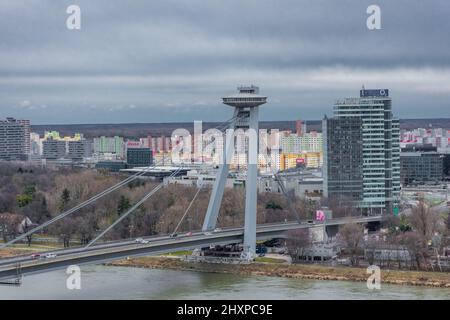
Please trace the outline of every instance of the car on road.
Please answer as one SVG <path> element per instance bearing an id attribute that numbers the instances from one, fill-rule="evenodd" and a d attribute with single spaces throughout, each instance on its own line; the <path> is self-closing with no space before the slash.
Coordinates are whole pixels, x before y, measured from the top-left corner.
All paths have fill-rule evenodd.
<path id="1" fill-rule="evenodd" d="M 175 238 L 179 235 L 176 233 L 172 233 L 170 236 L 170 238 Z"/>
<path id="2" fill-rule="evenodd" d="M 215 227 L 214 232 L 220 232 L 223 230 L 220 228 L 216 228 Z"/>
<path id="3" fill-rule="evenodd" d="M 53 253 L 49 253 L 45 255 L 44 258 L 50 259 L 51 258 L 56 258 L 57 256 L 57 255 Z"/>
<path id="4" fill-rule="evenodd" d="M 149 241 L 142 238 L 139 238 L 135 239 L 136 244 L 137 243 L 144 244 L 148 244 L 149 242 Z"/>
<path id="5" fill-rule="evenodd" d="M 193 235 L 193 233 L 192 232 L 188 232 L 187 234 L 186 232 L 186 236 L 188 236 L 188 237 Z"/>
<path id="6" fill-rule="evenodd" d="M 213 234 L 210 232 L 204 232 L 204 235 L 209 236 Z"/>
<path id="7" fill-rule="evenodd" d="M 38 259 L 42 256 L 40 254 L 36 253 L 35 253 L 30 256 L 32 260 L 33 259 Z"/>

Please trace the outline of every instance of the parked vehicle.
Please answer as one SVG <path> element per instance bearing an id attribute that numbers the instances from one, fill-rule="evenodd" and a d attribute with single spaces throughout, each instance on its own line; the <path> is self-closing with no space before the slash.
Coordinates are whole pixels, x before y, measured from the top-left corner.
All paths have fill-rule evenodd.
<path id="1" fill-rule="evenodd" d="M 255 253 L 258 254 L 266 254 L 267 252 L 267 248 L 265 246 L 257 245 L 256 248 Z"/>

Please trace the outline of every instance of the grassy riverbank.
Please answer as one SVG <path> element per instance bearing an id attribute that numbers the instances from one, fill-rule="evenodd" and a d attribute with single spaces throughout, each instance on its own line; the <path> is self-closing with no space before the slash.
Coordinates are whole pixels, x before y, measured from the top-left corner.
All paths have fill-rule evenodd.
<path id="1" fill-rule="evenodd" d="M 251 276 L 267 276 L 291 278 L 304 279 L 329 280 L 354 281 L 367 281 L 368 275 L 365 268 L 336 267 L 332 267 L 316 265 L 294 265 L 278 263 L 264 263 L 258 262 L 250 264 L 235 265 L 227 264 L 188 263 L 179 259 L 160 257 L 142 257 L 126 260 L 116 261 L 107 265 L 136 267 L 160 269 L 185 270 L 202 272 L 221 273 L 230 273 Z M 389 270 L 381 270 L 381 277 L 382 284 L 414 285 L 436 287 L 450 288 L 450 273 Z"/>

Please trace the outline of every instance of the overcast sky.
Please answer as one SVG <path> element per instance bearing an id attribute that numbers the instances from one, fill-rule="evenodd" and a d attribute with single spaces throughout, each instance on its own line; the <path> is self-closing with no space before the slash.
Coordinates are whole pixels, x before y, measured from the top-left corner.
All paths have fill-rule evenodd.
<path id="1" fill-rule="evenodd" d="M 446 0 L 369 0 L 190 0 L 186 1 L 164 0 L 71 0 L 0 0 L 0 119 L 9 116 L 31 119 L 34 124 L 65 123 L 171 122 L 196 120 L 219 121 L 230 117 L 232 110 L 221 104 L 220 97 L 234 91 L 238 84 L 254 84 L 260 86 L 262 93 L 268 95 L 270 102 L 261 109 L 261 118 L 265 120 L 320 119 L 326 113 L 331 115 L 333 102 L 339 98 L 357 96 L 362 85 L 368 88 L 389 88 L 393 99 L 394 113 L 401 118 L 436 117 L 450 117 L 450 1 Z M 371 3 L 381 6 L 381 30 L 369 31 L 366 26 L 366 9 Z M 66 7 L 74 3 L 81 7 L 81 30 L 67 30 L 66 25 Z"/>

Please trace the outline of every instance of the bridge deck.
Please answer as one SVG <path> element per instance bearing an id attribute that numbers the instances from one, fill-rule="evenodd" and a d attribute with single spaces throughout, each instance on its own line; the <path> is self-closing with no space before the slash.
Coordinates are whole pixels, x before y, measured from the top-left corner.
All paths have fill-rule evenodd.
<path id="1" fill-rule="evenodd" d="M 20 270 L 22 275 L 41 273 L 64 268 L 71 265 L 99 264 L 129 257 L 144 256 L 154 255 L 182 250 L 186 250 L 204 247 L 212 245 L 226 245 L 243 241 L 244 232 L 243 228 L 232 228 L 209 234 L 197 232 L 190 236 L 182 236 L 175 238 L 171 238 L 166 235 L 158 237 L 148 238 L 149 243 L 145 244 L 136 243 L 131 240 L 118 241 L 96 245 L 87 249 L 79 248 L 51 251 L 57 254 L 56 258 L 40 259 L 36 260 L 28 256 L 22 256 L 0 259 L 0 279 L 9 279 L 17 277 L 17 266 L 20 265 Z M 277 237 L 283 237 L 286 231 L 297 229 L 323 226 L 323 223 L 319 222 L 311 224 L 306 221 L 302 221 L 301 223 L 295 222 L 261 225 L 257 229 L 257 239 L 265 239 Z M 371 216 L 373 217 L 345 218 L 330 219 L 326 222 L 326 226 L 339 225 L 351 222 L 364 223 L 378 221 L 382 221 L 382 216 Z M 49 252 L 45 252 L 41 254 L 44 255 Z"/>

